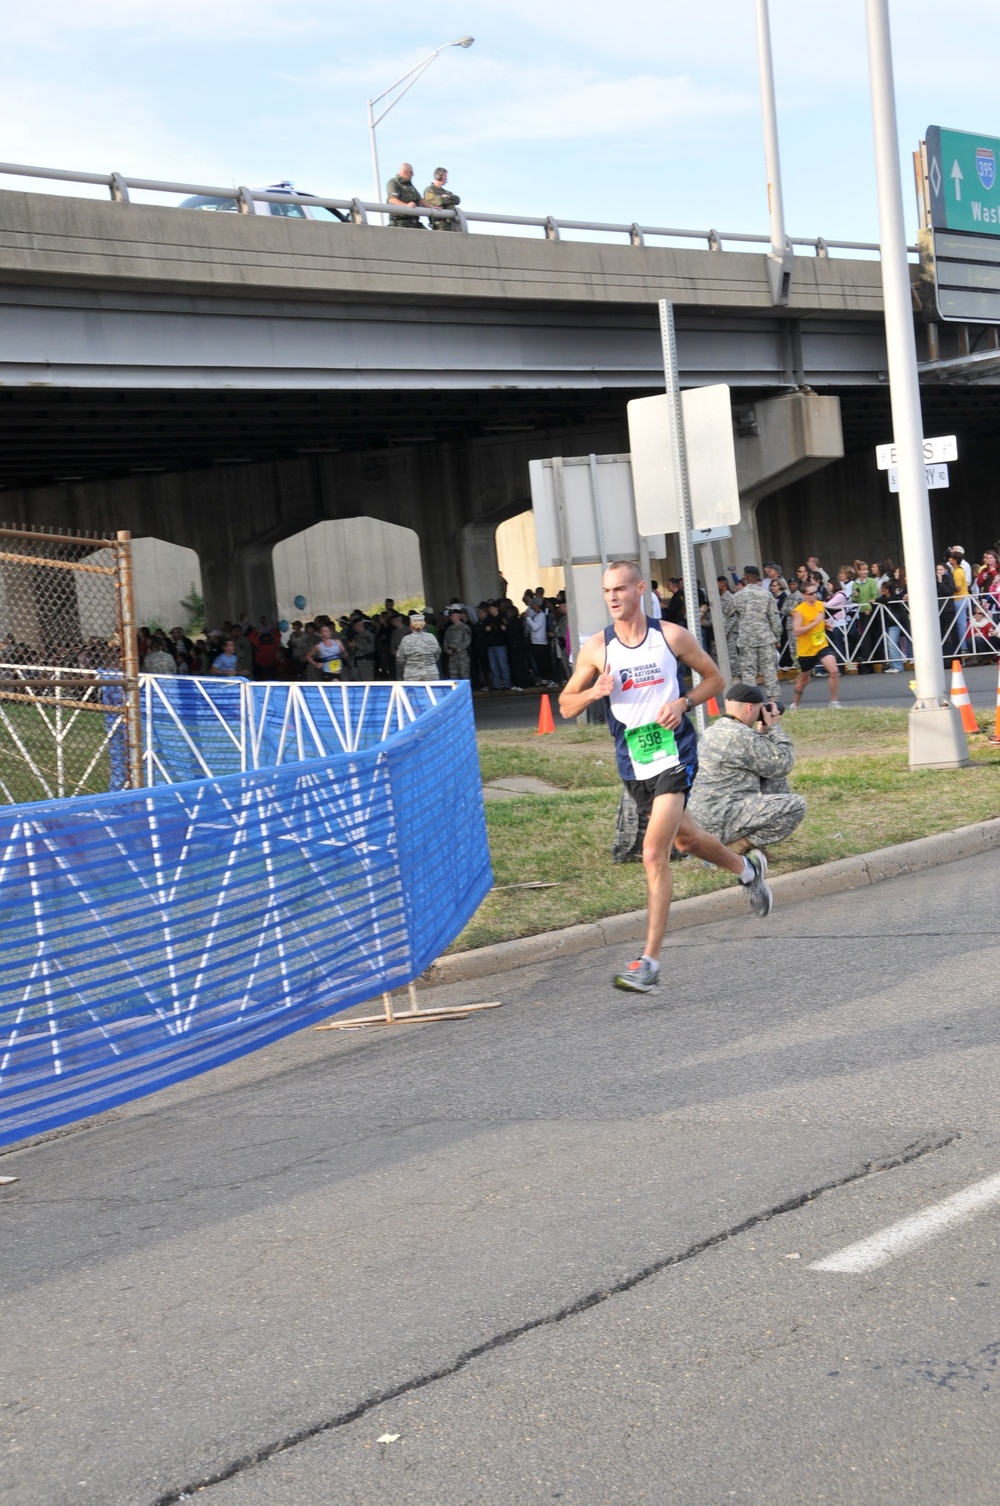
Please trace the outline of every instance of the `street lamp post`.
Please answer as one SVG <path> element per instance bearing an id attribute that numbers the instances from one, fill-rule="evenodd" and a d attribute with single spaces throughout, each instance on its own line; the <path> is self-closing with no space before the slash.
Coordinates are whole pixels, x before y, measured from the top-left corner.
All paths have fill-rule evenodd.
<path id="1" fill-rule="evenodd" d="M 394 106 L 417 81 L 443 50 L 453 47 L 469 48 L 475 42 L 472 36 L 463 36 L 436 49 L 381 94 L 368 100 L 367 104 L 374 187 L 374 202 L 382 203 L 382 194 L 375 128 Z M 390 95 L 394 95 L 377 116 L 374 108 L 382 101 L 388 99 Z"/>
<path id="2" fill-rule="evenodd" d="M 785 233 L 773 70 L 768 9 L 768 0 L 756 0 L 756 21 L 759 73 L 764 136 L 768 199 L 772 246 L 768 261 L 768 272 L 774 306 L 787 306 L 794 262 L 792 247 Z"/>
<path id="3" fill-rule="evenodd" d="M 923 454 L 923 426 L 917 366 L 910 279 L 905 236 L 888 7 L 888 0 L 866 0 L 866 11 L 879 218 L 884 314 L 894 442 L 897 454 L 901 532 L 906 567 L 917 698 L 909 719 L 909 767 L 960 767 L 970 762 L 959 711 L 945 697 L 930 510 Z"/>

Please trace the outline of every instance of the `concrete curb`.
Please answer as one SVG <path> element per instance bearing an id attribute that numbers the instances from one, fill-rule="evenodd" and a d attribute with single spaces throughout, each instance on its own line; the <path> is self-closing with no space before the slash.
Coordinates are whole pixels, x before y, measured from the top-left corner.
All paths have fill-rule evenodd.
<path id="1" fill-rule="evenodd" d="M 771 881 L 776 903 L 782 906 L 865 887 L 902 874 L 949 863 L 1000 847 L 1000 822 L 999 818 L 780 876 Z M 644 939 L 646 911 L 640 910 L 441 957 L 421 976 L 424 984 L 437 985 L 473 979 L 532 964 L 549 961 L 609 945 Z M 745 898 L 735 887 L 679 901 L 671 907 L 669 932 L 747 914 Z"/>

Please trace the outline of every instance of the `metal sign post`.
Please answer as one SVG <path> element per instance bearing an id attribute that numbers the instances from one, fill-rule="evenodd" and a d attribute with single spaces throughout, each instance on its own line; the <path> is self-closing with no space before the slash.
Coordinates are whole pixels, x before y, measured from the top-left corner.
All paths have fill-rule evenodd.
<path id="1" fill-rule="evenodd" d="M 672 457 L 679 527 L 678 536 L 688 630 L 701 643 L 696 570 L 691 535 L 691 511 L 675 332 L 672 302 L 660 299 L 659 308 L 666 395 L 669 438 Z M 706 728 L 705 706 L 698 705 L 693 712 L 698 735 L 703 734 Z M 692 669 L 692 683 L 697 686 L 701 677 Z"/>
<path id="2" fill-rule="evenodd" d="M 121 626 L 121 659 L 124 684 L 123 691 L 129 782 L 133 789 L 139 788 L 144 784 L 142 760 L 142 732 L 139 699 L 139 672 L 130 530 L 118 530 L 117 535 L 117 548 L 119 607 Z"/>

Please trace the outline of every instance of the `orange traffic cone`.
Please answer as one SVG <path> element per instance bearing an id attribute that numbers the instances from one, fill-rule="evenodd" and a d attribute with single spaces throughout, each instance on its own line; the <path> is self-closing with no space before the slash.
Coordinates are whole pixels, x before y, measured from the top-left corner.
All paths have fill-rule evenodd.
<path id="1" fill-rule="evenodd" d="M 553 733 L 555 729 L 549 695 L 544 693 L 540 699 L 538 725 L 536 735 Z"/>
<path id="2" fill-rule="evenodd" d="M 950 696 L 952 704 L 961 710 L 963 729 L 967 734 L 978 734 L 980 729 L 976 721 L 960 660 L 955 658 L 952 663 L 952 678 Z"/>
<path id="3" fill-rule="evenodd" d="M 994 731 L 989 740 L 995 744 L 1000 744 L 1000 660 L 998 660 L 998 679 L 997 702 Z"/>
<path id="4" fill-rule="evenodd" d="M 716 717 L 720 715 L 718 704 L 716 698 L 712 697 L 707 701 L 706 706 L 707 713 L 709 716 Z"/>

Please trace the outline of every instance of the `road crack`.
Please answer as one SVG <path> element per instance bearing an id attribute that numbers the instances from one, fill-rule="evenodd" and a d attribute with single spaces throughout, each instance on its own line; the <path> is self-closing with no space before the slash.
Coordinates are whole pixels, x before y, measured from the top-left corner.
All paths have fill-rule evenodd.
<path id="1" fill-rule="evenodd" d="M 600 1287 L 566 1305 L 494 1335 L 437 1368 L 369 1396 L 347 1410 L 296 1431 L 237 1458 L 217 1472 L 156 1497 L 150 1506 L 175 1506 L 211 1486 L 219 1484 L 317 1436 L 351 1424 L 378 1407 L 453 1376 L 480 1357 L 507 1346 L 533 1331 L 565 1322 L 631 1290 L 664 1271 L 688 1261 L 775 1218 L 796 1211 L 817 1198 L 875 1174 L 904 1166 L 952 1144 L 961 1137 L 957 1132 L 936 1138 L 916 1141 L 897 1152 L 865 1162 L 837 1178 L 794 1195 L 723 1230 L 695 1242 L 683 1250 L 662 1257 L 606 1287 Z"/>

